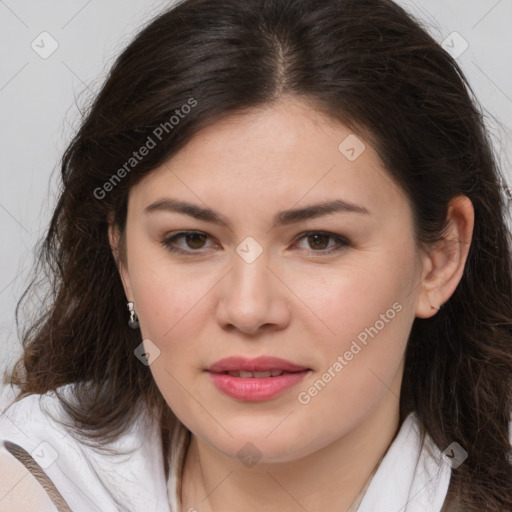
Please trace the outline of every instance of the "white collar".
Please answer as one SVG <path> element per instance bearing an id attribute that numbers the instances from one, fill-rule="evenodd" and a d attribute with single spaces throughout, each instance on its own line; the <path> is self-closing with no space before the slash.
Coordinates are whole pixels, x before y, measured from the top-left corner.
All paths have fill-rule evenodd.
<path id="1" fill-rule="evenodd" d="M 451 476 L 451 467 L 442 457 L 441 450 L 433 443 L 427 432 L 424 443 L 420 446 L 420 430 L 415 413 L 410 413 L 404 421 L 397 435 L 380 464 L 356 512 L 426 512 L 438 512 L 442 509 L 446 496 Z M 434 457 L 429 453 L 429 447 Z"/>
<path id="2" fill-rule="evenodd" d="M 424 444 L 420 446 L 420 431 L 415 413 L 410 413 L 404 421 L 397 435 L 387 451 L 369 485 L 356 512 L 440 512 L 443 506 L 451 476 L 451 466 L 443 460 L 441 452 L 427 433 Z M 168 483 L 168 493 L 171 512 L 178 512 L 178 464 L 183 461 L 186 431 L 180 426 L 175 432 L 172 444 L 175 448 L 171 461 L 170 477 Z M 434 456 L 429 454 L 428 446 Z"/>

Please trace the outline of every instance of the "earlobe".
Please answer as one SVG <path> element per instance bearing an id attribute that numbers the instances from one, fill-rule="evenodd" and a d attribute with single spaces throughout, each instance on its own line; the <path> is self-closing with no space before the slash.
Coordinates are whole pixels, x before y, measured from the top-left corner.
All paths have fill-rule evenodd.
<path id="1" fill-rule="evenodd" d="M 474 209 L 471 201 L 466 195 L 458 195 L 450 201 L 447 214 L 448 224 L 445 235 L 432 249 L 425 261 L 424 270 L 416 311 L 416 316 L 420 318 L 428 318 L 436 314 L 449 299 L 457 287 L 462 277 L 467 259 L 472 238 L 474 223 Z"/>

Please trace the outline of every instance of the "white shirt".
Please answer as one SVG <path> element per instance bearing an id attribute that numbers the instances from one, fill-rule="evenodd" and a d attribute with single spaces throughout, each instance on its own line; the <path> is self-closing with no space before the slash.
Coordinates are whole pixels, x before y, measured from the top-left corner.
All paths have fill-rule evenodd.
<path id="1" fill-rule="evenodd" d="M 0 449 L 5 450 L 3 440 L 15 443 L 31 454 L 54 484 L 73 512 L 91 511 L 116 512 L 123 510 L 134 512 L 185 512 L 178 509 L 178 468 L 184 455 L 184 441 L 186 431 L 183 427 L 176 431 L 173 445 L 177 448 L 171 457 L 169 481 L 165 481 L 161 435 L 155 423 L 139 418 L 131 429 L 109 445 L 114 454 L 101 454 L 72 436 L 74 431 L 55 422 L 51 416 L 63 418 L 58 400 L 52 391 L 42 395 L 30 395 L 11 405 L 0 418 Z M 439 512 L 443 506 L 451 475 L 451 466 L 427 435 L 425 445 L 419 446 L 419 430 L 415 414 L 411 413 L 405 420 L 381 462 L 356 512 Z M 427 453 L 427 443 L 431 447 L 434 457 Z M 70 385 L 58 389 L 64 394 Z"/>

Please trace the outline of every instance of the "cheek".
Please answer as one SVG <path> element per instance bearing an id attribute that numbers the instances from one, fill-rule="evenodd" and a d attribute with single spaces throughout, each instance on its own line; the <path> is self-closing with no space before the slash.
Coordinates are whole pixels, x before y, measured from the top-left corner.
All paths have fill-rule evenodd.
<path id="1" fill-rule="evenodd" d="M 306 328 L 309 340 L 315 340 L 314 351 L 321 354 L 322 366 L 318 368 L 313 388 L 302 386 L 299 391 L 307 393 L 299 403 L 314 402 L 319 409 L 331 408 L 348 417 L 373 405 L 386 394 L 402 362 L 408 337 L 414 318 L 413 287 L 415 266 L 405 250 L 403 255 L 396 253 L 381 254 L 373 253 L 374 263 L 359 257 L 358 264 L 349 264 L 317 279 L 311 276 L 303 281 L 298 293 L 308 307 L 302 317 L 307 323 Z"/>
<path id="2" fill-rule="evenodd" d="M 196 380 L 191 378 L 191 372 L 200 366 L 205 353 L 195 340 L 200 340 L 200 332 L 207 318 L 205 295 L 212 286 L 200 279 L 191 279 L 184 273 L 170 267 L 168 263 L 155 260 L 149 265 L 148 258 L 144 258 L 144 264 L 135 268 L 136 258 L 133 258 L 132 288 L 136 302 L 143 340 L 149 339 L 160 351 L 159 356 L 148 366 L 155 382 L 166 402 L 185 425 L 190 428 L 195 424 L 189 423 L 205 412 L 199 407 L 195 409 L 190 397 L 200 396 L 201 388 Z"/>
<path id="3" fill-rule="evenodd" d="M 321 354 L 322 364 L 311 379 L 296 389 L 296 402 L 298 406 L 298 417 L 307 424 L 310 431 L 318 434 L 317 442 L 321 445 L 322 440 L 335 438 L 354 429 L 383 402 L 394 403 L 400 396 L 400 372 L 409 332 L 414 318 L 413 307 L 405 300 L 409 291 L 405 286 L 397 285 L 396 277 L 384 273 L 367 271 L 349 278 L 334 280 L 322 296 L 314 288 L 310 288 L 310 298 L 317 297 L 314 309 L 319 312 L 323 322 L 313 319 L 307 329 L 310 339 L 317 327 L 314 352 Z"/>
<path id="4" fill-rule="evenodd" d="M 297 321 L 305 326 L 310 338 L 318 341 L 314 343 L 317 348 L 321 346 L 328 352 L 342 353 L 350 348 L 352 341 L 358 337 L 363 345 L 366 340 L 379 337 L 392 339 L 399 333 L 407 329 L 410 315 L 406 313 L 412 305 L 413 296 L 412 292 L 415 270 L 412 260 L 409 256 L 389 251 L 369 251 L 356 253 L 347 258 L 337 267 L 317 267 L 308 272 L 298 272 L 294 269 L 281 272 L 282 278 L 295 293 L 293 315 Z"/>
<path id="5" fill-rule="evenodd" d="M 194 277 L 190 271 L 192 267 L 185 264 L 172 263 L 170 257 L 160 248 L 149 247 L 147 243 L 145 248 L 143 244 L 134 248 L 129 255 L 131 286 L 142 330 L 145 337 L 153 338 L 161 343 L 173 337 L 175 332 L 186 328 L 190 332 L 198 322 L 189 321 L 201 312 L 202 302 L 211 286 L 209 279 L 205 279 L 204 272 L 201 277 Z"/>

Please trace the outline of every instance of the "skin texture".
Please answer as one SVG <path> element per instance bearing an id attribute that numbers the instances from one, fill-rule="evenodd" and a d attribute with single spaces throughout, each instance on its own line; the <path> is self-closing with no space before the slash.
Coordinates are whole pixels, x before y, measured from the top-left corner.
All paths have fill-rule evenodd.
<path id="1" fill-rule="evenodd" d="M 471 201 L 462 195 L 452 200 L 448 214 L 451 220 L 446 243 L 439 244 L 428 254 L 419 253 L 413 237 L 412 215 L 408 199 L 385 171 L 375 150 L 361 137 L 366 149 L 352 162 L 338 148 L 352 130 L 321 115 L 299 99 L 284 96 L 276 104 L 242 115 L 227 117 L 204 129 L 183 149 L 130 190 L 124 255 L 118 254 L 119 233 L 111 227 L 110 240 L 119 265 L 127 299 L 134 301 L 143 337 L 159 348 L 160 354 L 149 367 L 167 403 L 193 436 L 184 471 L 182 505 L 202 511 L 300 511 L 347 510 L 392 442 L 398 428 L 399 399 L 405 347 L 415 317 L 426 318 L 436 314 L 435 307 L 447 301 L 460 281 L 471 240 L 474 217 Z M 264 402 L 245 402 L 228 397 L 214 387 L 205 369 L 217 360 L 234 354 L 249 357 L 272 354 L 312 369 L 300 384 Z M 339 198 L 365 207 L 370 213 L 336 213 L 272 229 L 272 219 L 279 211 Z M 397 303 L 402 307 L 364 346 L 306 405 L 298 400 L 298 394 L 309 389 L 344 354 L 362 331 L 374 325 Z M 167 211 L 144 212 L 145 207 L 165 197 L 186 201 L 215 210 L 231 223 L 228 228 Z M 190 252 L 187 256 L 170 252 L 161 241 L 186 229 L 203 232 L 206 238 L 174 240 L 174 245 Z M 250 264 L 240 257 L 235 248 L 248 236 L 253 237 L 264 252 Z M 250 441 L 262 458 L 251 468 L 243 464 L 236 453 Z M 308 238 L 307 231 L 321 231 L 344 237 L 349 242 L 340 252 L 328 252 L 338 245 L 335 238 Z"/>

